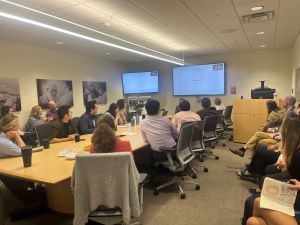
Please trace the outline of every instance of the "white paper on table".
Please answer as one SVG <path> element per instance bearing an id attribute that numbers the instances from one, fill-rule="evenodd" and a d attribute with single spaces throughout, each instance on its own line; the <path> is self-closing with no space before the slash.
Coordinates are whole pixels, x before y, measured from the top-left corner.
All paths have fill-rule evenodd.
<path id="1" fill-rule="evenodd" d="M 260 206 L 261 208 L 270 209 L 281 212 L 287 214 L 291 216 L 295 216 L 294 207 L 295 200 L 297 195 L 297 191 L 288 188 L 288 184 L 271 178 L 266 177 L 268 178 L 265 178 L 260 201 Z"/>

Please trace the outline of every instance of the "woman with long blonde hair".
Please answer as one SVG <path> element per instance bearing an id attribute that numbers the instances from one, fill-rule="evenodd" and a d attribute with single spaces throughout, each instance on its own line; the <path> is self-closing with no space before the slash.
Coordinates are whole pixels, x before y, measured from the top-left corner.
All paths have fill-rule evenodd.
<path id="1" fill-rule="evenodd" d="M 27 132 L 29 132 L 34 133 L 34 129 L 36 126 L 44 123 L 44 120 L 42 116 L 42 110 L 40 106 L 35 106 L 33 107 L 32 107 L 30 115 L 28 120 L 23 130 Z"/>
<path id="2" fill-rule="evenodd" d="M 289 181 L 293 184 L 289 185 L 291 189 L 300 190 L 300 126 L 300 116 L 296 114 L 288 114 L 284 120 L 281 127 L 282 143 L 281 147 L 286 170 L 289 176 L 292 180 Z M 246 225 L 297 225 L 297 222 L 295 218 L 286 214 L 277 211 L 265 209 L 260 208 L 260 198 L 257 198 L 254 204 L 253 217 L 249 218 Z M 294 207 L 296 210 L 300 210 L 300 198 L 298 193 Z"/>

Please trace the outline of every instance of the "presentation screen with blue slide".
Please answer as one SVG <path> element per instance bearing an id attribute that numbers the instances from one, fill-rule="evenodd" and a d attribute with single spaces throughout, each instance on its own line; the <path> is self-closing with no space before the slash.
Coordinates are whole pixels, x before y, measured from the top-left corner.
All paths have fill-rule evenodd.
<path id="1" fill-rule="evenodd" d="M 221 95 L 225 94 L 225 74 L 224 63 L 216 63 L 218 64 L 195 65 L 191 66 L 175 67 L 173 69 L 173 93 L 175 96 L 194 95 Z"/>
<path id="2" fill-rule="evenodd" d="M 153 71 L 149 72 L 144 72 L 124 73 L 122 74 L 123 88 L 124 95 L 125 94 L 134 94 L 151 93 L 155 93 L 159 92 L 159 88 L 158 73 L 157 71 Z"/>

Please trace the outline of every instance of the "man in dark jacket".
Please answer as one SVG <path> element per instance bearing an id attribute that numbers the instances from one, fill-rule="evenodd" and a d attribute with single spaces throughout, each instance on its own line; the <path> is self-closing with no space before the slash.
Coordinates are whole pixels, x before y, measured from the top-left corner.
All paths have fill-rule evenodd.
<path id="1" fill-rule="evenodd" d="M 78 124 L 79 132 L 81 134 L 88 134 L 93 133 L 94 129 L 95 129 L 96 125 L 97 118 L 96 115 L 98 111 L 98 107 L 96 106 L 95 101 L 90 101 L 92 102 L 88 102 L 86 106 L 86 111 L 84 114 L 80 116 Z"/>

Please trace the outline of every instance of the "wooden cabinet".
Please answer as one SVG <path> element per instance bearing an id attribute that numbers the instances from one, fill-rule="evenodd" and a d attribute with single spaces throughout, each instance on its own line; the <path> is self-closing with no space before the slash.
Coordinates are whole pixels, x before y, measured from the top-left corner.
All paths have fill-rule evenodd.
<path id="1" fill-rule="evenodd" d="M 236 99 L 233 103 L 233 122 L 234 126 L 233 135 L 234 142 L 246 143 L 255 132 L 259 130 L 259 128 L 263 125 L 266 120 L 267 116 L 267 111 L 266 102 L 270 99 Z M 281 100 L 276 100 L 277 104 L 281 107 Z"/>

